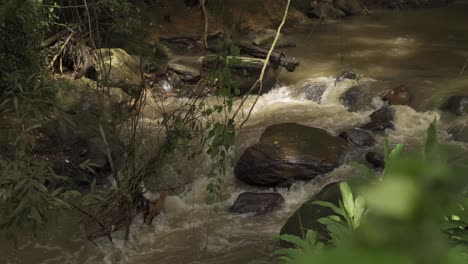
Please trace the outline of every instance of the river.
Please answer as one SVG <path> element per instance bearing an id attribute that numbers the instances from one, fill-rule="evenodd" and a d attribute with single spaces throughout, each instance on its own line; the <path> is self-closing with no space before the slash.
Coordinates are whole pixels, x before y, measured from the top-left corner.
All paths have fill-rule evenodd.
<path id="1" fill-rule="evenodd" d="M 294 73 L 281 73 L 279 87 L 260 97 L 250 119 L 239 132 L 232 158 L 233 164 L 246 147 L 255 143 L 266 126 L 286 122 L 295 122 L 322 128 L 334 133 L 365 123 L 372 110 L 361 112 L 349 112 L 338 102 L 339 95 L 352 85 L 345 83 L 337 88 L 334 77 L 344 70 L 352 70 L 356 72 L 370 94 L 375 97 L 387 89 L 403 84 L 407 86 L 414 97 L 411 108 L 407 106 L 396 106 L 395 130 L 387 132 L 391 144 L 404 143 L 410 146 L 420 146 L 424 140 L 425 130 L 435 117 L 439 119 L 439 136 L 443 139 L 447 137 L 445 129 L 455 124 L 468 124 L 467 117 L 454 117 L 442 111 L 434 109 L 440 99 L 452 94 L 468 95 L 468 73 L 460 74 L 468 58 L 468 1 L 460 1 L 447 8 L 394 12 L 377 12 L 368 16 L 348 18 L 344 20 L 320 23 L 313 32 L 296 33 L 292 38 L 298 47 L 286 50 L 289 55 L 297 57 L 302 63 Z M 208 159 L 203 156 L 189 162 L 176 162 L 167 166 L 166 177 L 185 173 L 195 180 L 182 194 L 167 197 L 163 214 L 157 217 L 151 226 L 144 226 L 140 218 L 134 223 L 129 241 L 125 242 L 122 234 L 117 232 L 112 243 L 105 239 L 99 240 L 96 245 L 87 241 L 79 227 L 79 218 L 73 215 L 52 219 L 46 230 L 39 232 L 36 240 L 30 235 L 24 235 L 16 247 L 9 241 L 0 240 L 0 264 L 97 264 L 105 263 L 152 264 L 156 263 L 173 264 L 214 264 L 275 263 L 274 251 L 278 245 L 277 236 L 281 227 L 290 215 L 305 201 L 320 189 L 325 182 L 347 174 L 351 170 L 344 165 L 316 182 L 296 183 L 289 190 L 277 189 L 285 198 L 286 202 L 282 209 L 272 214 L 260 216 L 230 214 L 226 211 L 241 192 L 256 189 L 236 182 L 231 165 L 225 179 L 224 200 L 220 206 L 213 208 L 205 204 L 206 175 L 210 164 Z M 304 99 L 301 95 L 301 82 L 324 83 L 326 87 L 319 103 Z M 382 103 L 375 99 L 373 103 L 375 111 Z"/>

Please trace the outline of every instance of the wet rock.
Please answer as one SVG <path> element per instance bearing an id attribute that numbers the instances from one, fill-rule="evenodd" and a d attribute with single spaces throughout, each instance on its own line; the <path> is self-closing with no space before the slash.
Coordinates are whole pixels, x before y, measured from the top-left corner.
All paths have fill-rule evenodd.
<path id="1" fill-rule="evenodd" d="M 90 138 L 86 143 L 87 147 L 86 152 L 83 159 L 87 160 L 95 165 L 95 167 L 103 169 L 108 165 L 107 152 L 107 147 L 102 138 L 98 137 L 93 137 L 95 138 Z M 111 151 L 110 148 L 109 151 Z"/>
<path id="2" fill-rule="evenodd" d="M 230 209 L 230 212 L 242 214 L 249 213 L 264 214 L 272 212 L 280 208 L 284 203 L 284 198 L 278 193 L 260 193 L 246 192 L 241 194 L 240 194 Z"/>
<path id="3" fill-rule="evenodd" d="M 356 80 L 357 78 L 357 74 L 355 72 L 349 71 L 346 71 L 342 72 L 339 76 L 338 78 L 337 76 L 337 81 L 340 81 L 346 79 L 352 80 Z"/>
<path id="4" fill-rule="evenodd" d="M 327 88 L 327 85 L 323 83 L 307 82 L 306 82 L 301 85 L 300 91 L 300 95 L 304 97 L 306 99 L 317 103 L 321 103 L 323 95 Z"/>
<path id="5" fill-rule="evenodd" d="M 395 114 L 395 109 L 391 107 L 384 107 L 372 113 L 370 116 L 371 121 L 361 127 L 362 129 L 374 131 L 381 131 L 387 129 L 394 129 L 395 127 L 393 123 L 394 118 Z"/>
<path id="6" fill-rule="evenodd" d="M 254 32 L 249 34 L 249 37 L 248 37 L 253 45 L 263 47 L 270 48 L 276 36 L 277 32 L 276 30 L 272 29 L 265 29 L 263 30 L 256 31 Z M 275 47 L 278 48 L 296 47 L 296 44 L 288 40 L 284 35 L 280 33 L 280 35 Z"/>
<path id="7" fill-rule="evenodd" d="M 326 201 L 337 205 L 341 198 L 341 194 L 337 183 L 334 183 L 327 186 L 311 199 L 303 204 L 286 222 L 279 233 L 282 235 L 286 234 L 293 235 L 303 238 L 304 230 L 312 230 L 317 231 L 320 237 L 329 237 L 326 227 L 318 222 L 320 218 L 326 217 L 334 213 L 330 208 L 312 204 L 314 201 Z M 291 245 L 285 241 L 281 241 L 281 247 L 291 247 Z"/>
<path id="8" fill-rule="evenodd" d="M 132 96 L 138 96 L 143 86 L 143 82 L 140 70 L 140 61 L 133 56 L 129 55 L 124 49 L 114 48 L 116 49 L 100 49 L 96 50 L 96 54 L 98 57 L 98 61 L 96 68 L 99 81 L 108 86 L 116 87 L 120 87 L 128 94 Z"/>
<path id="9" fill-rule="evenodd" d="M 141 67 L 145 73 L 152 74 L 153 74 L 158 77 L 164 76 L 167 70 L 167 62 L 162 62 L 146 57 L 142 57 L 141 60 Z"/>
<path id="10" fill-rule="evenodd" d="M 346 139 L 351 143 L 357 146 L 371 146 L 375 144 L 375 140 L 372 134 L 365 130 L 358 128 L 352 128 L 354 129 L 347 130 L 341 133 L 340 136 Z"/>
<path id="11" fill-rule="evenodd" d="M 173 62 L 168 63 L 168 70 L 170 70 L 176 73 L 181 76 L 180 79 L 185 82 L 194 83 L 198 82 L 201 78 L 201 75 L 199 70 L 192 67 Z"/>
<path id="12" fill-rule="evenodd" d="M 462 126 L 458 127 L 451 128 L 446 132 L 449 134 L 450 134 L 452 140 L 468 143 L 468 127 Z"/>
<path id="13" fill-rule="evenodd" d="M 249 92 L 253 85 L 255 84 L 259 77 L 265 60 L 256 58 L 246 57 L 228 57 L 227 59 L 233 61 L 230 65 L 233 75 L 233 80 L 237 82 L 239 91 L 239 95 L 243 95 Z M 266 93 L 273 88 L 277 81 L 277 67 L 269 62 L 267 67 L 263 82 L 262 93 Z M 207 69 L 213 70 L 222 66 L 222 63 L 217 56 L 210 55 L 202 58 L 202 66 Z M 252 90 L 254 94 L 259 92 L 259 87 Z"/>
<path id="14" fill-rule="evenodd" d="M 366 161 L 370 164 L 375 168 L 380 169 L 384 168 L 385 164 L 385 160 L 384 156 L 376 152 L 368 152 L 365 157 Z"/>
<path id="15" fill-rule="evenodd" d="M 333 0 L 334 7 L 340 10 L 344 13 L 349 16 L 364 15 L 368 12 L 367 11 L 361 3 L 360 0 Z"/>
<path id="16" fill-rule="evenodd" d="M 391 90 L 384 95 L 383 98 L 384 101 L 388 102 L 389 105 L 409 105 L 411 101 L 411 95 L 408 90 L 405 86 L 401 85 Z"/>
<path id="17" fill-rule="evenodd" d="M 468 114 L 468 97 L 464 96 L 453 96 L 449 98 L 448 103 L 448 107 L 449 111 L 459 116 L 463 116 Z"/>
<path id="18" fill-rule="evenodd" d="M 350 88 L 346 91 L 346 92 L 342 94 L 340 98 L 340 102 L 346 107 L 347 107 L 348 111 L 353 112 L 366 110 L 371 108 L 371 101 L 372 101 L 370 97 L 367 93 L 362 90 L 360 86 L 354 86 Z"/>
<path id="19" fill-rule="evenodd" d="M 234 172 L 236 177 L 240 180 L 251 185 L 269 187 L 283 185 L 295 180 L 309 180 L 314 178 L 319 175 L 330 172 L 339 165 L 340 158 L 344 153 L 347 148 L 347 141 L 341 138 L 333 136 L 324 130 L 292 123 L 273 125 L 267 128 L 261 137 L 258 143 L 246 149 L 237 163 Z"/>
<path id="20" fill-rule="evenodd" d="M 337 19 L 345 17 L 346 15 L 344 12 L 336 8 L 331 2 L 327 1 L 323 1 L 313 5 L 313 7 L 305 14 L 308 16 L 314 18 L 324 18 Z"/>

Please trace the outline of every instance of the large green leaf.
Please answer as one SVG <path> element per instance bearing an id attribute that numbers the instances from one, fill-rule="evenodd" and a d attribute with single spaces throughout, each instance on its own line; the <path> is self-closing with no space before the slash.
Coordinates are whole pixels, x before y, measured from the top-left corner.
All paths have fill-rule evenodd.
<path id="1" fill-rule="evenodd" d="M 366 208 L 366 203 L 364 197 L 360 196 L 358 196 L 355 201 L 355 206 L 354 211 L 355 213 L 353 221 L 353 228 L 355 229 L 359 228 L 363 220 L 365 214 Z"/>
<path id="2" fill-rule="evenodd" d="M 347 216 L 347 215 L 345 211 L 334 204 L 329 202 L 321 201 L 316 201 L 311 204 L 314 204 L 330 208 L 331 209 L 336 213 L 344 217 L 345 219 Z"/>
<path id="3" fill-rule="evenodd" d="M 339 185 L 339 186 L 341 193 L 344 206 L 345 209 L 348 216 L 348 217 L 352 219 L 354 216 L 354 200 L 352 192 L 349 186 L 346 182 L 341 182 Z"/>

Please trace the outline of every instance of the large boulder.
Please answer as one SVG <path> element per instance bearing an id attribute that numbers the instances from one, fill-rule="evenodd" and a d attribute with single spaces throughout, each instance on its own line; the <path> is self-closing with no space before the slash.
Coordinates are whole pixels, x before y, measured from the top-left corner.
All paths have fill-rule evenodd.
<path id="1" fill-rule="evenodd" d="M 367 11 L 359 0 L 333 0 L 333 3 L 335 7 L 343 12 L 347 15 L 350 16 L 363 15 L 367 13 Z"/>
<path id="2" fill-rule="evenodd" d="M 394 118 L 395 114 L 395 109 L 391 107 L 384 107 L 372 113 L 370 116 L 371 121 L 361 127 L 362 129 L 374 131 L 381 131 L 387 129 L 394 129 L 395 127 L 393 123 Z"/>
<path id="3" fill-rule="evenodd" d="M 97 101 L 98 95 L 96 82 L 86 78 L 80 78 L 82 79 L 66 80 L 60 80 L 58 84 L 60 88 L 55 96 L 54 101 L 54 105 L 60 110 L 67 113 L 74 114 L 84 112 L 92 112 L 96 111 L 96 108 L 99 108 L 99 102 Z"/>
<path id="4" fill-rule="evenodd" d="M 448 103 L 448 107 L 449 111 L 459 116 L 463 116 L 468 114 L 468 97 L 466 96 L 453 96 L 449 98 Z"/>
<path id="5" fill-rule="evenodd" d="M 98 58 L 96 67 L 98 78 L 102 83 L 108 86 L 121 88 L 130 95 L 137 96 L 142 88 L 143 82 L 141 70 L 141 63 L 138 57 L 129 55 L 125 50 L 117 48 L 113 49 L 99 49 L 95 52 Z"/>
<path id="6" fill-rule="evenodd" d="M 231 57 L 227 57 L 228 64 L 231 70 L 233 80 L 238 84 L 239 95 L 247 94 L 258 79 L 261 73 L 265 60 L 251 57 Z M 277 81 L 277 67 L 269 62 L 265 72 L 261 93 L 267 92 L 273 88 Z M 220 56 L 210 55 L 202 58 L 202 66 L 207 69 L 211 70 L 218 69 L 225 66 L 225 62 L 221 61 L 219 57 Z M 251 93 L 258 93 L 260 89 L 257 84 L 257 88 L 253 89 Z"/>
<path id="7" fill-rule="evenodd" d="M 329 1 L 320 1 L 322 2 L 317 2 L 317 4 L 313 4 L 311 9 L 306 13 L 308 17 L 317 18 L 324 18 L 337 19 L 345 17 L 346 15 L 344 12 L 338 9 Z"/>
<path id="8" fill-rule="evenodd" d="M 280 232 L 281 235 L 287 234 L 290 235 L 294 235 L 303 238 L 304 234 L 309 230 L 314 230 L 322 237 L 328 237 L 328 232 L 325 226 L 317 222 L 321 218 L 326 217 L 334 213 L 330 208 L 312 204 L 316 201 L 326 201 L 337 205 L 341 198 L 341 194 L 337 183 L 333 183 L 324 188 L 316 195 L 302 205 L 285 223 Z M 286 247 L 292 246 L 285 241 L 281 241 L 281 246 Z"/>
<path id="9" fill-rule="evenodd" d="M 284 199 L 281 194 L 277 193 L 260 193 L 247 192 L 240 194 L 230 209 L 230 212 L 242 214 L 249 213 L 264 214 L 272 212 L 280 208 L 284 203 Z"/>
<path id="10" fill-rule="evenodd" d="M 267 128 L 261 137 L 258 143 L 246 149 L 237 163 L 234 171 L 237 178 L 242 181 L 251 185 L 268 187 L 289 184 L 295 180 L 309 180 L 314 178 L 319 175 L 327 173 L 331 171 L 339 165 L 340 158 L 347 148 L 347 141 L 339 137 L 333 136 L 324 130 L 317 128 L 291 123 L 285 124 L 273 125 Z"/>
<path id="11" fill-rule="evenodd" d="M 383 97 L 383 100 L 387 102 L 388 102 L 389 105 L 409 105 L 411 102 L 412 97 L 410 93 L 407 88 L 403 85 L 402 85 L 388 91 Z"/>

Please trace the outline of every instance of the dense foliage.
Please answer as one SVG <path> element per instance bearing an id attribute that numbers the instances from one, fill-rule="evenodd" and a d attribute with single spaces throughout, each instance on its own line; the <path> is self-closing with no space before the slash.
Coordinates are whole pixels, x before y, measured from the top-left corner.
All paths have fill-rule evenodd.
<path id="1" fill-rule="evenodd" d="M 466 194 L 468 183 L 466 176 L 466 165 L 454 162 L 452 149 L 437 143 L 435 122 L 429 129 L 425 151 L 417 153 L 400 153 L 401 146 L 388 154 L 383 178 L 375 183 L 358 187 L 355 191 L 361 194 L 355 201 L 347 184 L 341 184 L 342 199 L 339 206 L 323 202 L 316 203 L 332 208 L 337 214 L 318 220 L 327 227 L 331 238 L 319 238 L 313 230 L 309 230 L 305 239 L 285 235 L 281 238 L 296 245 L 296 249 L 287 249 L 279 251 L 286 263 L 351 263 L 466 263 L 468 255 L 466 224 L 467 219 Z M 321 241 L 324 239 L 328 242 L 324 245 Z"/>

